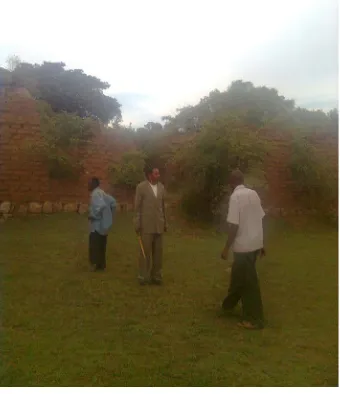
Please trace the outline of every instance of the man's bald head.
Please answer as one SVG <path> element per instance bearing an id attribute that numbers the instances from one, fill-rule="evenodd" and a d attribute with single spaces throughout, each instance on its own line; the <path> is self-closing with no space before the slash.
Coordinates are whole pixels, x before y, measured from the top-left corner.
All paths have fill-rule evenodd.
<path id="1" fill-rule="evenodd" d="M 234 188 L 240 185 L 244 184 L 244 177 L 243 173 L 239 170 L 238 169 L 233 171 L 232 171 L 230 175 L 230 185 Z"/>

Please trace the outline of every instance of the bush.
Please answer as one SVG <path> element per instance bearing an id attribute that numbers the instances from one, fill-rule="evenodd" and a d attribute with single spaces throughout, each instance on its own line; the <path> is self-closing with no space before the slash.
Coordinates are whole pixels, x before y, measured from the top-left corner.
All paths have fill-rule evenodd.
<path id="1" fill-rule="evenodd" d="M 1 67 L 0 68 L 0 86 L 8 86 L 12 84 L 12 76 L 11 72 Z"/>
<path id="2" fill-rule="evenodd" d="M 134 151 L 123 154 L 121 161 L 117 164 L 112 165 L 109 170 L 112 184 L 114 185 L 126 187 L 130 189 L 135 188 L 144 178 L 145 156 L 142 152 L 138 151 Z"/>
<path id="3" fill-rule="evenodd" d="M 289 165 L 292 177 L 295 183 L 295 188 L 297 192 L 297 197 L 303 205 L 309 209 L 317 210 L 323 215 L 327 217 L 337 204 L 337 173 L 327 160 L 319 155 L 315 147 L 309 143 L 305 136 L 294 137 L 292 144 L 292 153 Z"/>
<path id="4" fill-rule="evenodd" d="M 163 181 L 166 176 L 166 167 L 167 163 L 173 155 L 173 149 L 171 141 L 172 134 L 157 130 L 155 132 L 144 129 L 138 129 L 135 133 L 135 142 L 136 146 L 139 151 L 143 152 L 145 159 L 146 165 L 153 167 L 157 167 L 160 171 Z"/>
<path id="5" fill-rule="evenodd" d="M 75 179 L 79 177 L 83 170 L 83 166 L 79 149 L 85 144 L 89 143 L 92 137 L 91 126 L 92 121 L 88 119 L 83 119 L 75 115 L 69 114 L 64 112 L 56 114 L 47 103 L 41 102 L 39 108 L 41 122 L 41 132 L 42 138 L 40 142 L 29 146 L 29 150 L 33 154 L 41 156 L 47 165 L 50 178 L 55 179 Z"/>
<path id="6" fill-rule="evenodd" d="M 180 148 L 173 161 L 172 165 L 176 170 L 176 178 L 177 186 L 183 190 L 182 209 L 189 216 L 197 220 L 207 221 L 212 219 L 227 191 L 228 178 L 231 171 L 235 168 L 239 168 L 246 173 L 255 166 L 260 167 L 266 150 L 265 146 L 259 144 L 256 132 L 246 128 L 239 118 L 228 116 L 205 125 L 202 131 L 189 146 Z"/>
<path id="7" fill-rule="evenodd" d="M 74 159 L 74 158 L 65 155 L 54 155 L 50 152 L 48 155 L 47 160 L 48 169 L 50 178 L 55 179 L 78 179 L 80 175 L 84 170 L 82 162 Z"/>

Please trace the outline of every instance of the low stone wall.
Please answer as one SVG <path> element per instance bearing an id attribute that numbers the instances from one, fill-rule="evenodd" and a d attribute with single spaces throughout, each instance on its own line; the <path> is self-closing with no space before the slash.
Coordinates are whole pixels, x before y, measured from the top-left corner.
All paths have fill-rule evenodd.
<path id="1" fill-rule="evenodd" d="M 88 204 L 80 203 L 71 203 L 53 202 L 47 201 L 43 203 L 34 202 L 19 204 L 8 201 L 4 201 L 0 203 L 0 222 L 4 222 L 8 219 L 15 217 L 19 217 L 43 215 L 49 215 L 57 213 L 76 213 L 82 215 L 88 214 Z M 304 217 L 310 217 L 319 215 L 317 210 L 309 210 L 298 208 L 292 209 L 272 207 L 264 207 L 264 210 L 267 215 L 274 218 L 298 219 Z M 226 224 L 225 220 L 227 212 L 227 204 L 225 205 L 221 205 L 220 209 L 215 215 L 215 225 L 218 227 L 219 231 L 226 231 Z M 176 216 L 179 202 L 177 198 L 166 203 L 166 208 L 168 219 L 172 218 L 173 214 Z M 134 210 L 133 203 L 117 202 L 116 212 L 133 212 Z M 334 218 L 337 218 L 337 212 L 334 212 Z"/>
<path id="2" fill-rule="evenodd" d="M 20 204 L 8 201 L 0 202 L 0 220 L 4 221 L 9 218 L 21 216 L 44 214 L 49 214 L 65 212 L 66 213 L 71 213 L 86 214 L 88 211 L 88 204 L 80 203 L 71 203 L 53 202 L 47 201 L 43 203 L 37 202 L 22 203 Z M 129 203 L 121 203 L 117 202 L 117 206 L 116 208 L 117 212 L 128 212 L 133 210 L 133 204 Z"/>

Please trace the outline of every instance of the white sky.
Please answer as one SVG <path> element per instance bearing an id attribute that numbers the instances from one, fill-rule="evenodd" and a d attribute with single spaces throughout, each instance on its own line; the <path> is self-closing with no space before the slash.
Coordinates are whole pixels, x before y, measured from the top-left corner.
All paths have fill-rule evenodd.
<path id="1" fill-rule="evenodd" d="M 337 105 L 338 90 L 337 47 L 337 23 L 338 13 L 336 0 L 225 0 L 217 1 L 139 0 L 109 1 L 99 0 L 87 3 L 75 0 L 53 2 L 30 0 L 24 1 L 3 2 L 1 6 L 0 33 L 0 65 L 4 66 L 8 55 L 17 54 L 24 61 L 39 63 L 43 61 L 64 61 L 68 68 L 79 68 L 110 83 L 111 87 L 108 93 L 118 98 L 122 105 L 124 123 L 132 122 L 134 126 L 158 120 L 160 116 L 170 114 L 178 107 L 188 104 L 195 104 L 200 98 L 216 88 L 223 90 L 235 79 L 249 80 L 254 83 L 277 88 L 282 95 L 296 99 L 298 104 L 328 109 Z"/>

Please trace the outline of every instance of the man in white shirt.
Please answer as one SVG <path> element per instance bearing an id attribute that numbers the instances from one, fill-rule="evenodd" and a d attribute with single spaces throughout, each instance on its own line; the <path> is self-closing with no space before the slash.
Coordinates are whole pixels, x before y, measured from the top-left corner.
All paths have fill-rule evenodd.
<path id="1" fill-rule="evenodd" d="M 229 207 L 227 219 L 228 227 L 228 239 L 221 256 L 226 261 L 231 247 L 234 254 L 234 260 L 232 268 L 230 286 L 228 291 L 228 295 L 225 299 L 222 306 L 226 311 L 231 312 L 241 299 L 243 312 L 242 321 L 239 325 L 244 328 L 252 329 L 263 328 L 263 311 L 261 295 L 255 264 L 258 255 L 264 256 L 265 252 L 263 242 L 263 219 L 265 214 L 262 208 L 260 198 L 256 192 L 244 186 L 244 178 L 241 171 L 236 170 L 231 173 L 230 181 L 233 191 L 229 201 Z"/>

